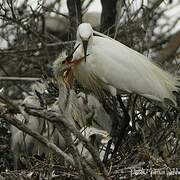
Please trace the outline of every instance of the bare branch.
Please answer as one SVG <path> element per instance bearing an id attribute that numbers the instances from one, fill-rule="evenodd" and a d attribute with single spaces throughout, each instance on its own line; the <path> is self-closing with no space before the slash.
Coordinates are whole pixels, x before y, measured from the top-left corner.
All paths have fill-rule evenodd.
<path id="1" fill-rule="evenodd" d="M 175 55 L 177 50 L 179 49 L 180 45 L 180 31 L 178 32 L 172 36 L 169 42 L 165 48 L 164 48 L 160 51 L 158 56 L 155 61 L 161 64 L 165 63 L 166 61 L 170 62 L 172 60 Z"/>
<path id="2" fill-rule="evenodd" d="M 0 81 L 39 81 L 43 79 L 39 78 L 27 77 L 8 77 L 2 76 L 4 77 L 0 77 Z"/>

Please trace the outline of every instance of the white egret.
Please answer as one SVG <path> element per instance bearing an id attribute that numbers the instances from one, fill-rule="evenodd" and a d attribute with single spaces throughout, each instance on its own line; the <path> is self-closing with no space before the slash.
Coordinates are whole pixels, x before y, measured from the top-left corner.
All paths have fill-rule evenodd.
<path id="1" fill-rule="evenodd" d="M 43 119 L 30 115 L 23 110 L 24 106 L 26 107 L 33 108 L 37 108 L 37 109 L 41 108 L 40 101 L 39 103 L 39 98 L 35 96 L 27 96 L 22 103 L 23 106 L 21 107 L 22 111 L 22 114 L 16 114 L 15 117 L 26 125 L 30 129 L 39 133 L 44 137 L 48 139 L 49 141 L 62 149 L 65 149 L 65 141 L 60 132 L 58 132 L 57 128 L 54 127 L 52 123 L 48 122 Z M 11 149 L 13 153 L 14 159 L 14 168 L 17 169 L 20 164 L 21 160 L 21 156 L 24 154 L 30 155 L 35 154 L 40 154 L 45 153 L 46 157 L 49 153 L 49 149 L 43 145 L 42 145 L 32 137 L 30 136 L 13 126 L 11 126 L 11 135 L 12 133 L 11 140 Z M 48 110 L 55 111 L 57 111 L 58 107 L 58 105 L 55 101 L 51 106 L 48 106 Z M 41 84 L 36 84 L 39 85 Z"/>
<path id="2" fill-rule="evenodd" d="M 78 100 L 82 107 L 83 107 L 84 111 L 86 114 L 87 124 L 91 124 L 94 128 L 96 128 L 107 131 L 109 133 L 111 132 L 112 124 L 111 118 L 110 117 L 96 97 L 91 94 L 88 94 L 87 97 L 84 93 L 80 92 L 77 96 L 78 96 Z"/>
<path id="3" fill-rule="evenodd" d="M 83 23 L 78 26 L 77 32 L 77 39 L 75 45 L 76 49 L 70 62 L 75 64 L 71 69 L 75 77 L 81 84 L 97 91 L 101 89 L 105 89 L 110 91 L 113 96 L 120 93 L 124 92 L 131 93 L 135 93 L 143 96 L 160 102 L 164 102 L 164 100 L 168 99 L 176 105 L 176 98 L 173 92 L 177 92 L 180 85 L 178 78 L 173 76 L 167 72 L 166 72 L 157 66 L 145 56 L 132 49 L 117 41 L 105 35 L 98 32 L 93 31 L 91 25 L 87 23 Z"/>
<path id="4" fill-rule="evenodd" d="M 101 160 L 103 159 L 105 151 L 104 151 L 106 147 L 108 142 L 111 138 L 108 132 L 104 130 L 90 126 L 91 127 L 83 127 L 80 131 L 82 134 L 84 136 L 91 142 L 93 146 L 97 151 L 99 154 Z M 92 164 L 93 160 L 91 155 L 87 149 L 85 147 L 83 143 L 73 136 L 72 136 L 75 143 L 80 154 L 86 159 L 88 163 Z"/>
<path id="5" fill-rule="evenodd" d="M 32 154 L 36 147 L 35 148 L 35 143 L 36 143 L 35 139 L 29 135 L 26 134 L 20 130 L 13 126 L 11 128 L 12 137 L 11 135 L 11 149 L 13 153 L 14 157 L 14 168 L 17 169 L 20 161 L 20 157 L 23 153 Z M 23 110 L 25 112 L 21 112 L 24 114 L 18 114 L 14 116 L 22 122 L 25 121 L 24 124 L 29 128 L 35 131 L 40 133 L 42 131 L 44 122 L 43 119 L 38 119 L 37 117 L 30 115 Z M 39 101 L 37 97 L 33 96 L 27 96 L 22 103 L 23 106 L 27 107 L 40 108 L 41 106 Z"/>

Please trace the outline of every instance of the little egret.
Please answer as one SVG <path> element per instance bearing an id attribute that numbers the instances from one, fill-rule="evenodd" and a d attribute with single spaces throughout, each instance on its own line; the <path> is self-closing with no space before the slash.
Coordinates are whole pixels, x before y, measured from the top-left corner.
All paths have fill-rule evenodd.
<path id="1" fill-rule="evenodd" d="M 77 31 L 77 38 L 75 46 L 75 50 L 73 56 L 71 60 L 68 59 L 66 64 L 71 64 L 71 70 L 76 79 L 83 85 L 94 90 L 98 91 L 101 89 L 109 90 L 114 97 L 116 94 L 125 93 L 135 93 L 151 99 L 156 101 L 163 102 L 168 99 L 176 105 L 176 98 L 173 92 L 177 92 L 180 85 L 178 78 L 173 76 L 167 72 L 166 72 L 157 66 L 151 61 L 143 55 L 119 42 L 105 35 L 100 33 L 93 30 L 90 24 L 86 23 L 79 24 Z M 72 63 L 75 65 L 72 68 Z"/>
<path id="2" fill-rule="evenodd" d="M 33 137 L 29 135 L 26 134 L 20 130 L 13 126 L 11 126 L 11 134 L 12 132 L 11 141 L 11 149 L 13 153 L 14 157 L 14 168 L 17 169 L 20 164 L 21 155 L 25 153 L 31 155 L 35 152 L 38 152 L 35 150 L 37 147 L 37 145 L 34 145 L 37 143 Z M 34 96 L 27 96 L 22 103 L 21 108 L 23 109 L 22 112 L 24 114 L 19 114 L 15 115 L 16 118 L 22 122 L 30 129 L 35 131 L 39 133 L 41 132 L 43 128 L 44 120 L 42 119 L 38 119 L 37 117 L 30 115 L 24 111 L 24 105 L 25 107 L 34 108 L 40 108 L 41 106 L 38 98 Z"/>
<path id="3" fill-rule="evenodd" d="M 106 147 L 108 142 L 111 138 L 108 132 L 104 130 L 90 126 L 88 127 L 83 127 L 80 131 L 82 134 L 84 136 L 90 141 L 94 148 L 98 152 L 100 159 L 103 159 L 105 151 L 104 150 Z M 92 156 L 91 155 L 87 149 L 85 147 L 83 143 L 73 136 L 74 143 L 75 143 L 80 154 L 85 158 L 88 163 L 92 164 L 93 162 Z"/>

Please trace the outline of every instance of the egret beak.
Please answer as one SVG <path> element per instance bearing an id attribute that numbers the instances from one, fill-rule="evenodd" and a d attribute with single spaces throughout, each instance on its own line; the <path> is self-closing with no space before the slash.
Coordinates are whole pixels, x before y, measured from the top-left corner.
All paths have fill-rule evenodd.
<path id="1" fill-rule="evenodd" d="M 84 53 L 85 62 L 86 62 L 87 52 L 88 40 L 84 40 L 82 41 L 83 45 Z"/>
<path id="2" fill-rule="evenodd" d="M 63 64 L 68 61 L 71 61 L 73 57 L 74 52 L 75 52 L 80 45 L 79 43 L 73 50 L 66 58 L 62 63 Z"/>

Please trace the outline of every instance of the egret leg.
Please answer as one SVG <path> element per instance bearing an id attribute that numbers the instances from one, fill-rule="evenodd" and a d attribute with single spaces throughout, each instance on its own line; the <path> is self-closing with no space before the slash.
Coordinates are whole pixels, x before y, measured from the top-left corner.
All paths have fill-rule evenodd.
<path id="1" fill-rule="evenodd" d="M 115 143 L 115 147 L 113 151 L 113 155 L 118 151 L 119 147 L 120 146 L 125 134 L 126 134 L 126 130 L 129 125 L 130 119 L 129 113 L 128 112 L 121 98 L 122 97 L 118 95 L 117 97 L 118 101 L 119 102 L 121 107 L 123 111 L 124 116 L 121 120 L 120 125 L 120 129 L 118 135 L 118 140 L 116 144 Z"/>
<path id="2" fill-rule="evenodd" d="M 110 139 L 107 145 L 105 153 L 103 160 L 103 162 L 106 166 L 108 158 L 108 157 L 110 153 L 110 149 L 113 141 L 113 139 Z"/>
<path id="3" fill-rule="evenodd" d="M 117 133 L 119 121 L 118 115 L 117 104 L 117 100 L 116 96 L 112 96 L 113 108 L 112 113 L 111 111 L 110 115 L 112 119 L 112 126 L 111 133 L 110 133 L 112 138 L 108 143 L 104 157 L 103 162 L 105 164 L 107 163 L 108 157 L 110 153 L 111 147 L 111 146 L 113 142 L 117 137 L 117 134 L 119 133 Z"/>

